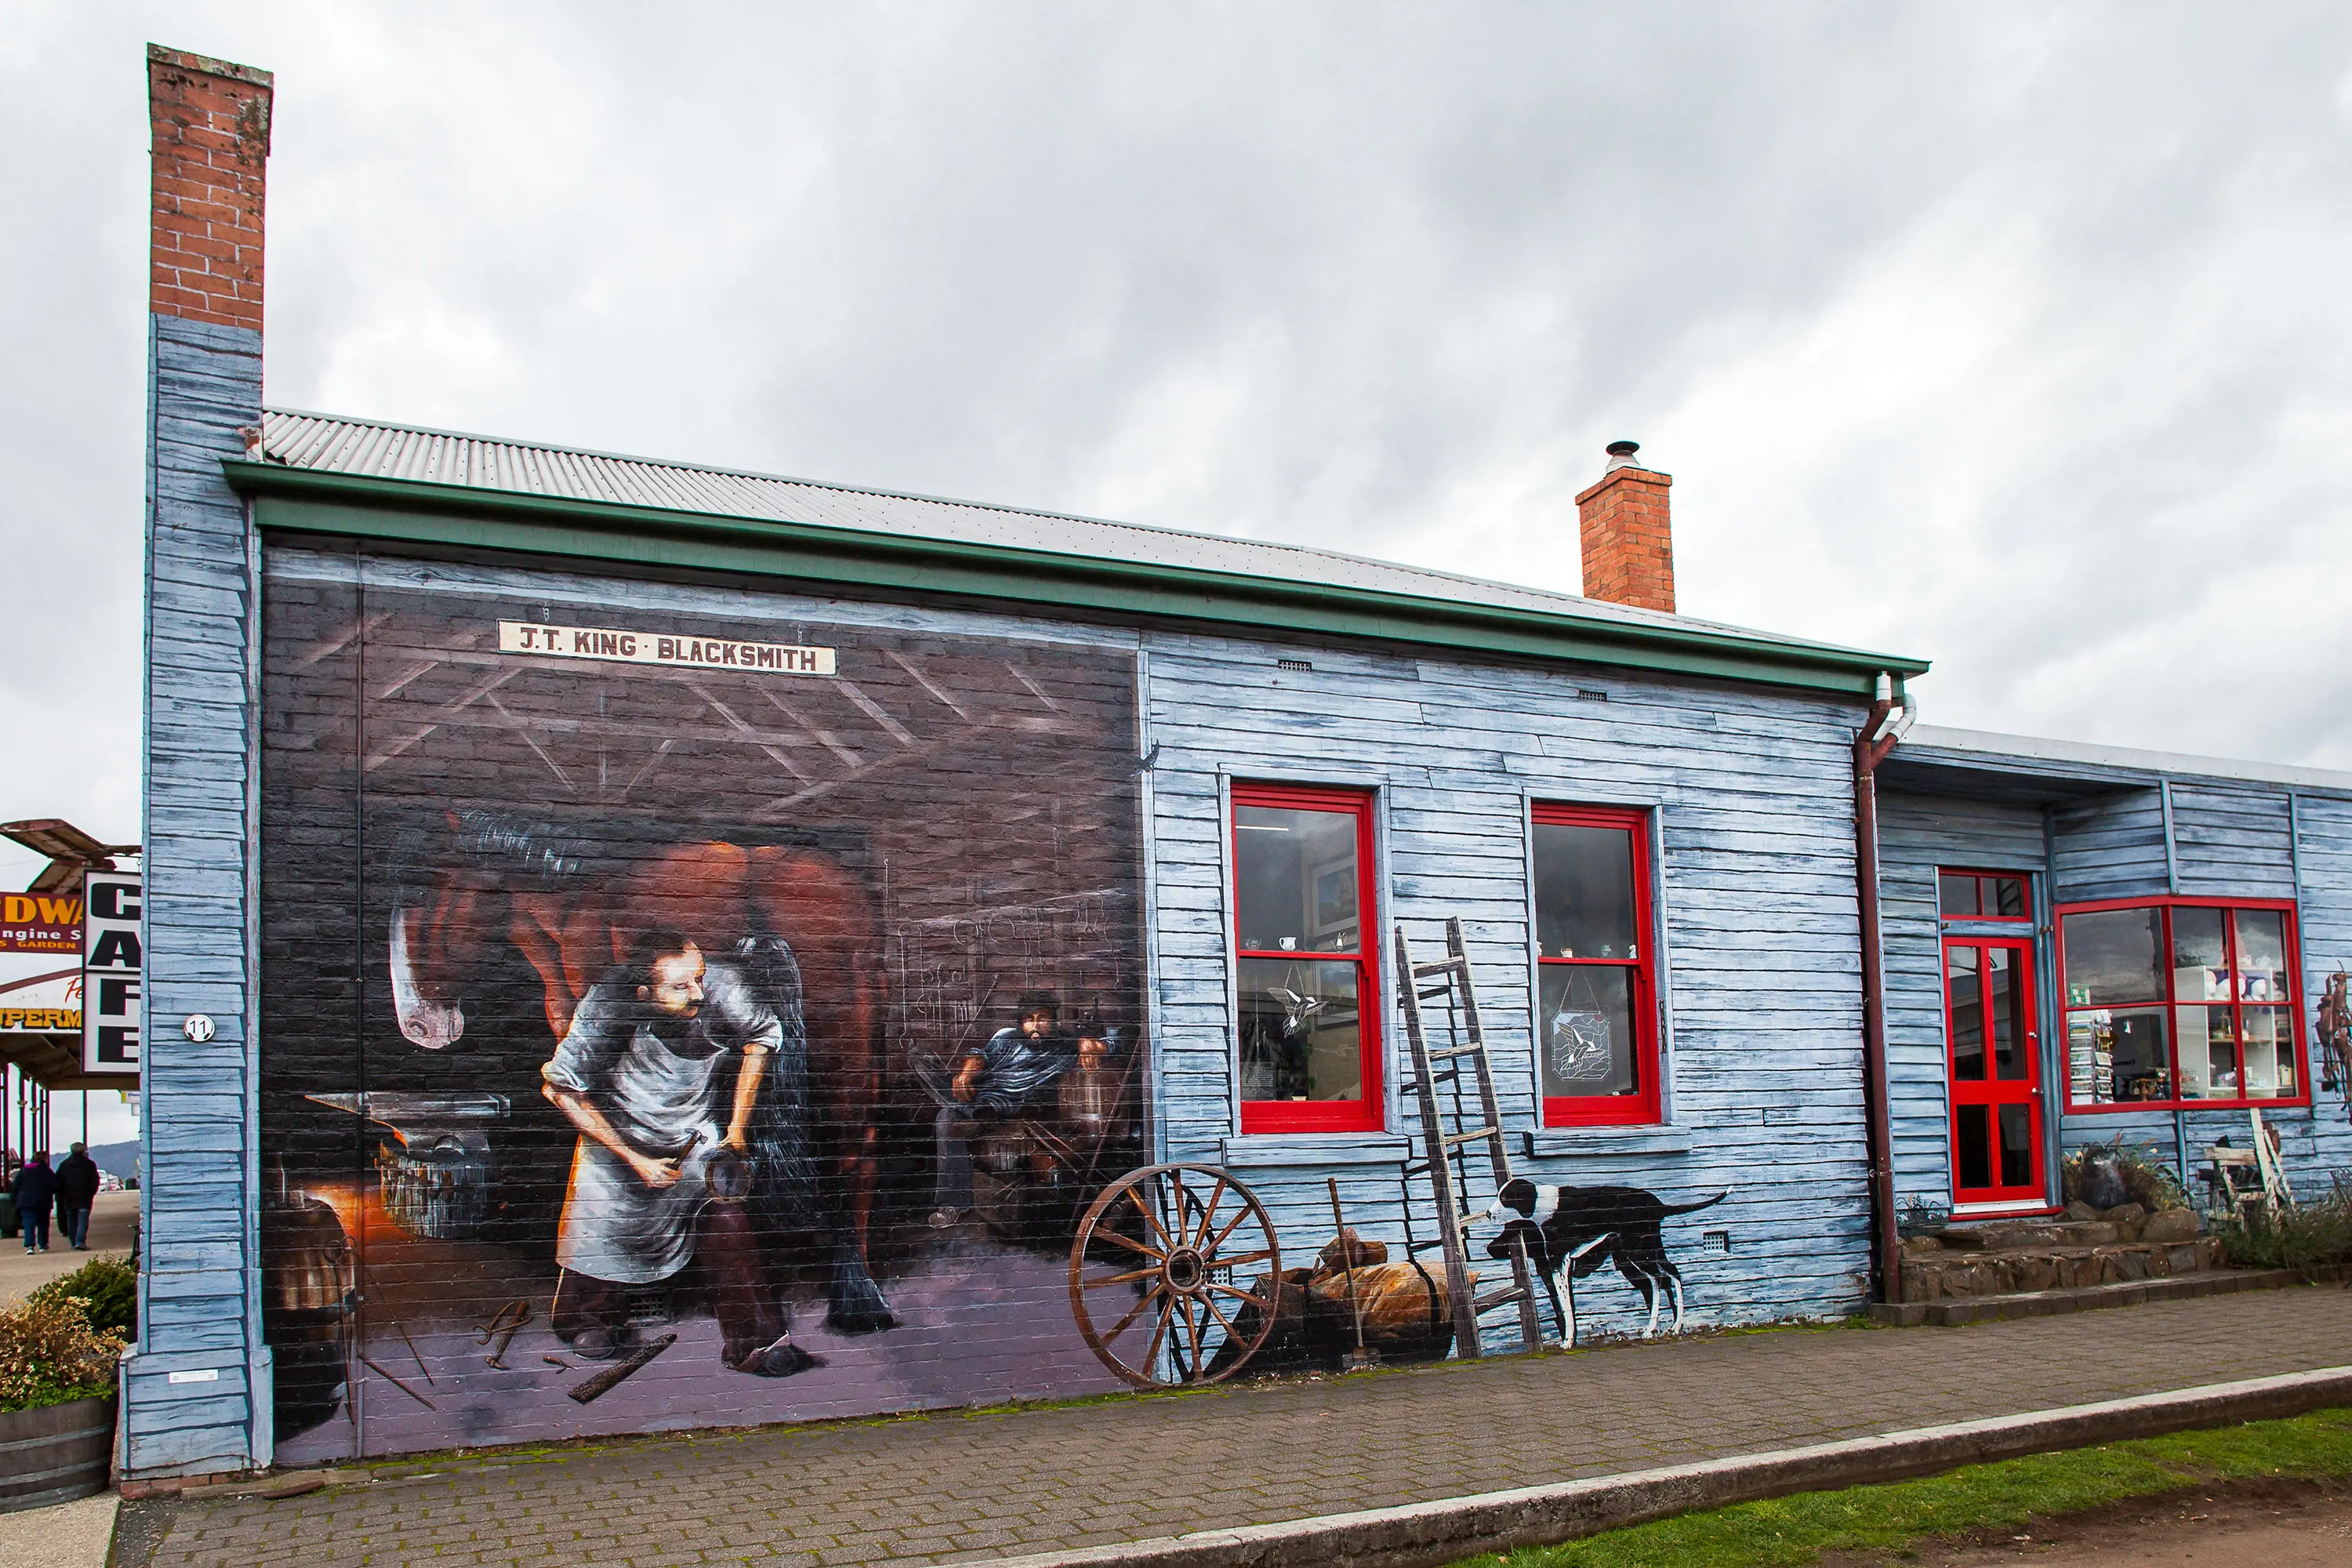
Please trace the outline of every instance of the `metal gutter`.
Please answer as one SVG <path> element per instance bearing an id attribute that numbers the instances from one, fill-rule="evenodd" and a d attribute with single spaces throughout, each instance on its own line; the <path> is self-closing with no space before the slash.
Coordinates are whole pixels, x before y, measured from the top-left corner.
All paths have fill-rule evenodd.
<path id="1" fill-rule="evenodd" d="M 1589 620 L 1512 607 L 1141 561 L 1084 556 L 981 542 L 302 469 L 232 458 L 222 464 L 230 487 L 254 499 L 259 528 L 450 548 L 491 549 L 644 566 L 784 577 L 836 586 L 1013 601 L 1030 610 L 1078 610 L 1409 643 L 1448 650 L 1603 664 L 1795 689 L 1868 700 L 1881 671 L 1903 679 L 1927 671 L 1927 662 L 1691 626 Z"/>

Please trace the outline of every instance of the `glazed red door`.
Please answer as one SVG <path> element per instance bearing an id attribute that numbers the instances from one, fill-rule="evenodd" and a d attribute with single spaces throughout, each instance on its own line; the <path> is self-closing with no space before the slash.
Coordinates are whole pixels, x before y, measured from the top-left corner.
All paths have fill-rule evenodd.
<path id="1" fill-rule="evenodd" d="M 2039 1203 L 2043 1201 L 2042 1126 L 2032 942 L 2024 940 L 1949 939 L 1944 948 L 1955 1203 Z"/>

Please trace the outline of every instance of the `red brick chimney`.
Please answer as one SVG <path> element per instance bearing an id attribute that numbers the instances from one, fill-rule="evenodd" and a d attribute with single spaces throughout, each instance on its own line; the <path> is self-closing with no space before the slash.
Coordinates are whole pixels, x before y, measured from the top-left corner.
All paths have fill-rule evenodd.
<path id="1" fill-rule="evenodd" d="M 1580 518 L 1584 596 L 1674 614 L 1675 603 L 1668 492 L 1672 477 L 1640 467 L 1633 459 L 1639 445 L 1627 439 L 1608 444 L 1609 465 L 1601 479 L 1576 497 Z"/>
<path id="2" fill-rule="evenodd" d="M 267 71 L 151 45 L 147 47 L 152 129 L 151 312 L 258 331 L 263 325 L 263 254 L 266 161 L 268 152 L 273 77 Z"/>

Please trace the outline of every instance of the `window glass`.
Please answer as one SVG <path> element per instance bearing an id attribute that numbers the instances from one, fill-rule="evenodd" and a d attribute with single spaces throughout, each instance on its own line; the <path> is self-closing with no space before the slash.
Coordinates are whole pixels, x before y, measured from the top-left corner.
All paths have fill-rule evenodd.
<path id="1" fill-rule="evenodd" d="M 1982 913 L 1979 878 L 1968 873 L 1943 872 L 1939 875 L 1938 889 L 1940 913 L 1947 919 L 1975 919 Z"/>
<path id="2" fill-rule="evenodd" d="M 1537 1084 L 1547 1125 L 1631 1125 L 1655 1121 L 1663 1110 L 1652 973 L 1645 933 L 1650 920 L 1643 854 L 1647 827 L 1644 814 L 1633 809 L 1535 804 L 1530 812 L 1531 899 L 1538 957 L 1536 995 Z"/>
<path id="3" fill-rule="evenodd" d="M 2288 963 L 2292 915 L 2279 909 L 2240 909 L 2170 900 L 2149 908 L 2069 912 L 2061 916 L 2067 1013 L 2069 1101 L 2083 1106 L 2140 1101 L 2172 1103 L 2289 1100 L 2303 1093 L 2296 1058 L 2294 976 Z M 2142 967 L 2151 943 L 2164 957 L 2152 976 Z M 2122 1001 L 2156 1005 L 2109 1006 Z"/>
<path id="4" fill-rule="evenodd" d="M 1986 1075 L 1983 1007 L 1980 977 L 1980 952 L 1979 948 L 1957 945 L 1947 948 L 1947 973 L 1954 1078 L 1969 1081 L 1982 1081 Z"/>
<path id="5" fill-rule="evenodd" d="M 2162 914 L 2157 908 L 2082 912 L 2064 916 L 2062 925 L 2068 1006 L 2101 1006 L 2166 1000 L 2161 956 Z"/>
<path id="6" fill-rule="evenodd" d="M 1373 797 L 1365 791 L 1234 782 L 1232 799 L 1233 934 L 1235 949 L 1235 1063 L 1244 1134 L 1375 1131 L 1381 1123 L 1381 1033 L 1376 912 L 1365 905 Z"/>
<path id="7" fill-rule="evenodd" d="M 2000 1153 L 2002 1186 L 2011 1188 L 2024 1187 L 2032 1184 L 2034 1163 L 2031 1147 L 2031 1107 L 2011 1101 L 1998 1106 L 2000 1138 Z"/>
<path id="8" fill-rule="evenodd" d="M 2027 1077 L 2024 1042 L 2031 1026 L 2024 1015 L 2026 988 L 2014 968 L 2015 950 L 2002 947 L 1990 947 L 1983 951 L 1987 963 L 1995 1077 L 2002 1080 L 2021 1081 Z"/>
<path id="9" fill-rule="evenodd" d="M 1362 1043 L 1358 989 L 1359 967 L 1354 962 L 1247 958 L 1239 961 L 1242 1098 L 1258 1101 L 1316 1101 L 1360 1100 L 1363 1095 Z"/>
<path id="10" fill-rule="evenodd" d="M 1633 834 L 1624 828 L 1538 823 L 1532 826 L 1538 941 L 1542 957 L 1631 960 L 1640 957 L 1633 903 Z"/>
<path id="11" fill-rule="evenodd" d="M 1539 966 L 1538 994 L 1543 1023 L 1542 1086 L 1546 1096 L 1633 1096 L 1642 1091 L 1632 1004 L 1632 971 L 1609 965 L 1552 964 Z"/>
<path id="12" fill-rule="evenodd" d="M 2291 1018 L 2284 1008 L 2270 1006 L 2246 1006 L 2242 1013 L 2244 1026 L 2243 1057 L 2246 1096 L 2252 1099 L 2288 1097 L 2296 1094 Z"/>
<path id="13" fill-rule="evenodd" d="M 1239 949 L 1247 952 L 1355 952 L 1360 941 L 1357 849 L 1359 819 L 1354 813 L 1236 805 L 1234 842 Z"/>
<path id="14" fill-rule="evenodd" d="M 2211 908 L 2179 907 L 2172 911 L 2174 1000 L 2179 1003 L 2200 1000 L 2229 1001 L 2232 993 L 2224 932 L 2224 911 Z"/>
<path id="15" fill-rule="evenodd" d="M 1965 871 L 1941 870 L 1937 881 L 1939 913 L 1946 920 L 2021 919 L 2029 915 L 2026 883 L 2022 877 Z"/>
<path id="16" fill-rule="evenodd" d="M 2165 1017 L 2160 1008 L 2095 1009 L 2071 1013 L 2066 1023 L 2070 1092 L 2076 1104 L 2166 1100 L 2173 1097 Z"/>
<path id="17" fill-rule="evenodd" d="M 2182 1006 L 2176 1008 L 2176 1030 L 2180 1045 L 2179 1099 L 2236 1098 L 2239 1094 L 2234 1018 L 2229 1005 L 2214 1006 Z"/>
<path id="18" fill-rule="evenodd" d="M 2276 910 L 2239 910 L 2234 912 L 2239 998 L 2247 1002 L 2283 1003 L 2289 995 L 2284 914 Z"/>
<path id="19" fill-rule="evenodd" d="M 1958 1130 L 1955 1143 L 1959 1169 L 1958 1184 L 1960 1187 L 1980 1189 L 1992 1186 L 1990 1154 L 1990 1106 L 1979 1103 L 1957 1106 Z"/>

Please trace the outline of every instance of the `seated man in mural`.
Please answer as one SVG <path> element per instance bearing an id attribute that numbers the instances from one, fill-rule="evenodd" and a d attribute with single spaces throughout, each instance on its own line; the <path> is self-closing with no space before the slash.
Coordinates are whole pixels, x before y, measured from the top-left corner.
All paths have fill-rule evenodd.
<path id="1" fill-rule="evenodd" d="M 940 1107 L 934 1123 L 938 1167 L 932 1225 L 942 1229 L 955 1226 L 974 1205 L 971 1140 L 980 1119 L 1007 1119 L 1027 1113 L 1045 1089 L 1079 1061 L 1079 1050 L 1057 1030 L 1058 999 L 1048 990 L 1024 993 L 1018 1002 L 1018 1023 L 997 1031 L 985 1043 L 958 1057 L 945 1083 L 926 1080 Z"/>
<path id="2" fill-rule="evenodd" d="M 628 1291 L 668 1280 L 698 1258 L 710 1279 L 727 1365 L 755 1375 L 787 1376 L 814 1363 L 790 1341 L 782 1310 L 767 1277 L 744 1201 L 751 1181 L 750 1131 L 764 1070 L 784 1037 L 785 1021 L 756 994 L 736 964 L 708 961 L 694 942 L 672 931 L 642 938 L 628 963 L 609 972 L 585 994 L 551 1060 L 542 1069 L 544 1094 L 580 1131 L 561 1223 L 556 1258 L 562 1268 L 551 1327 L 585 1359 L 608 1359 L 626 1346 Z"/>

